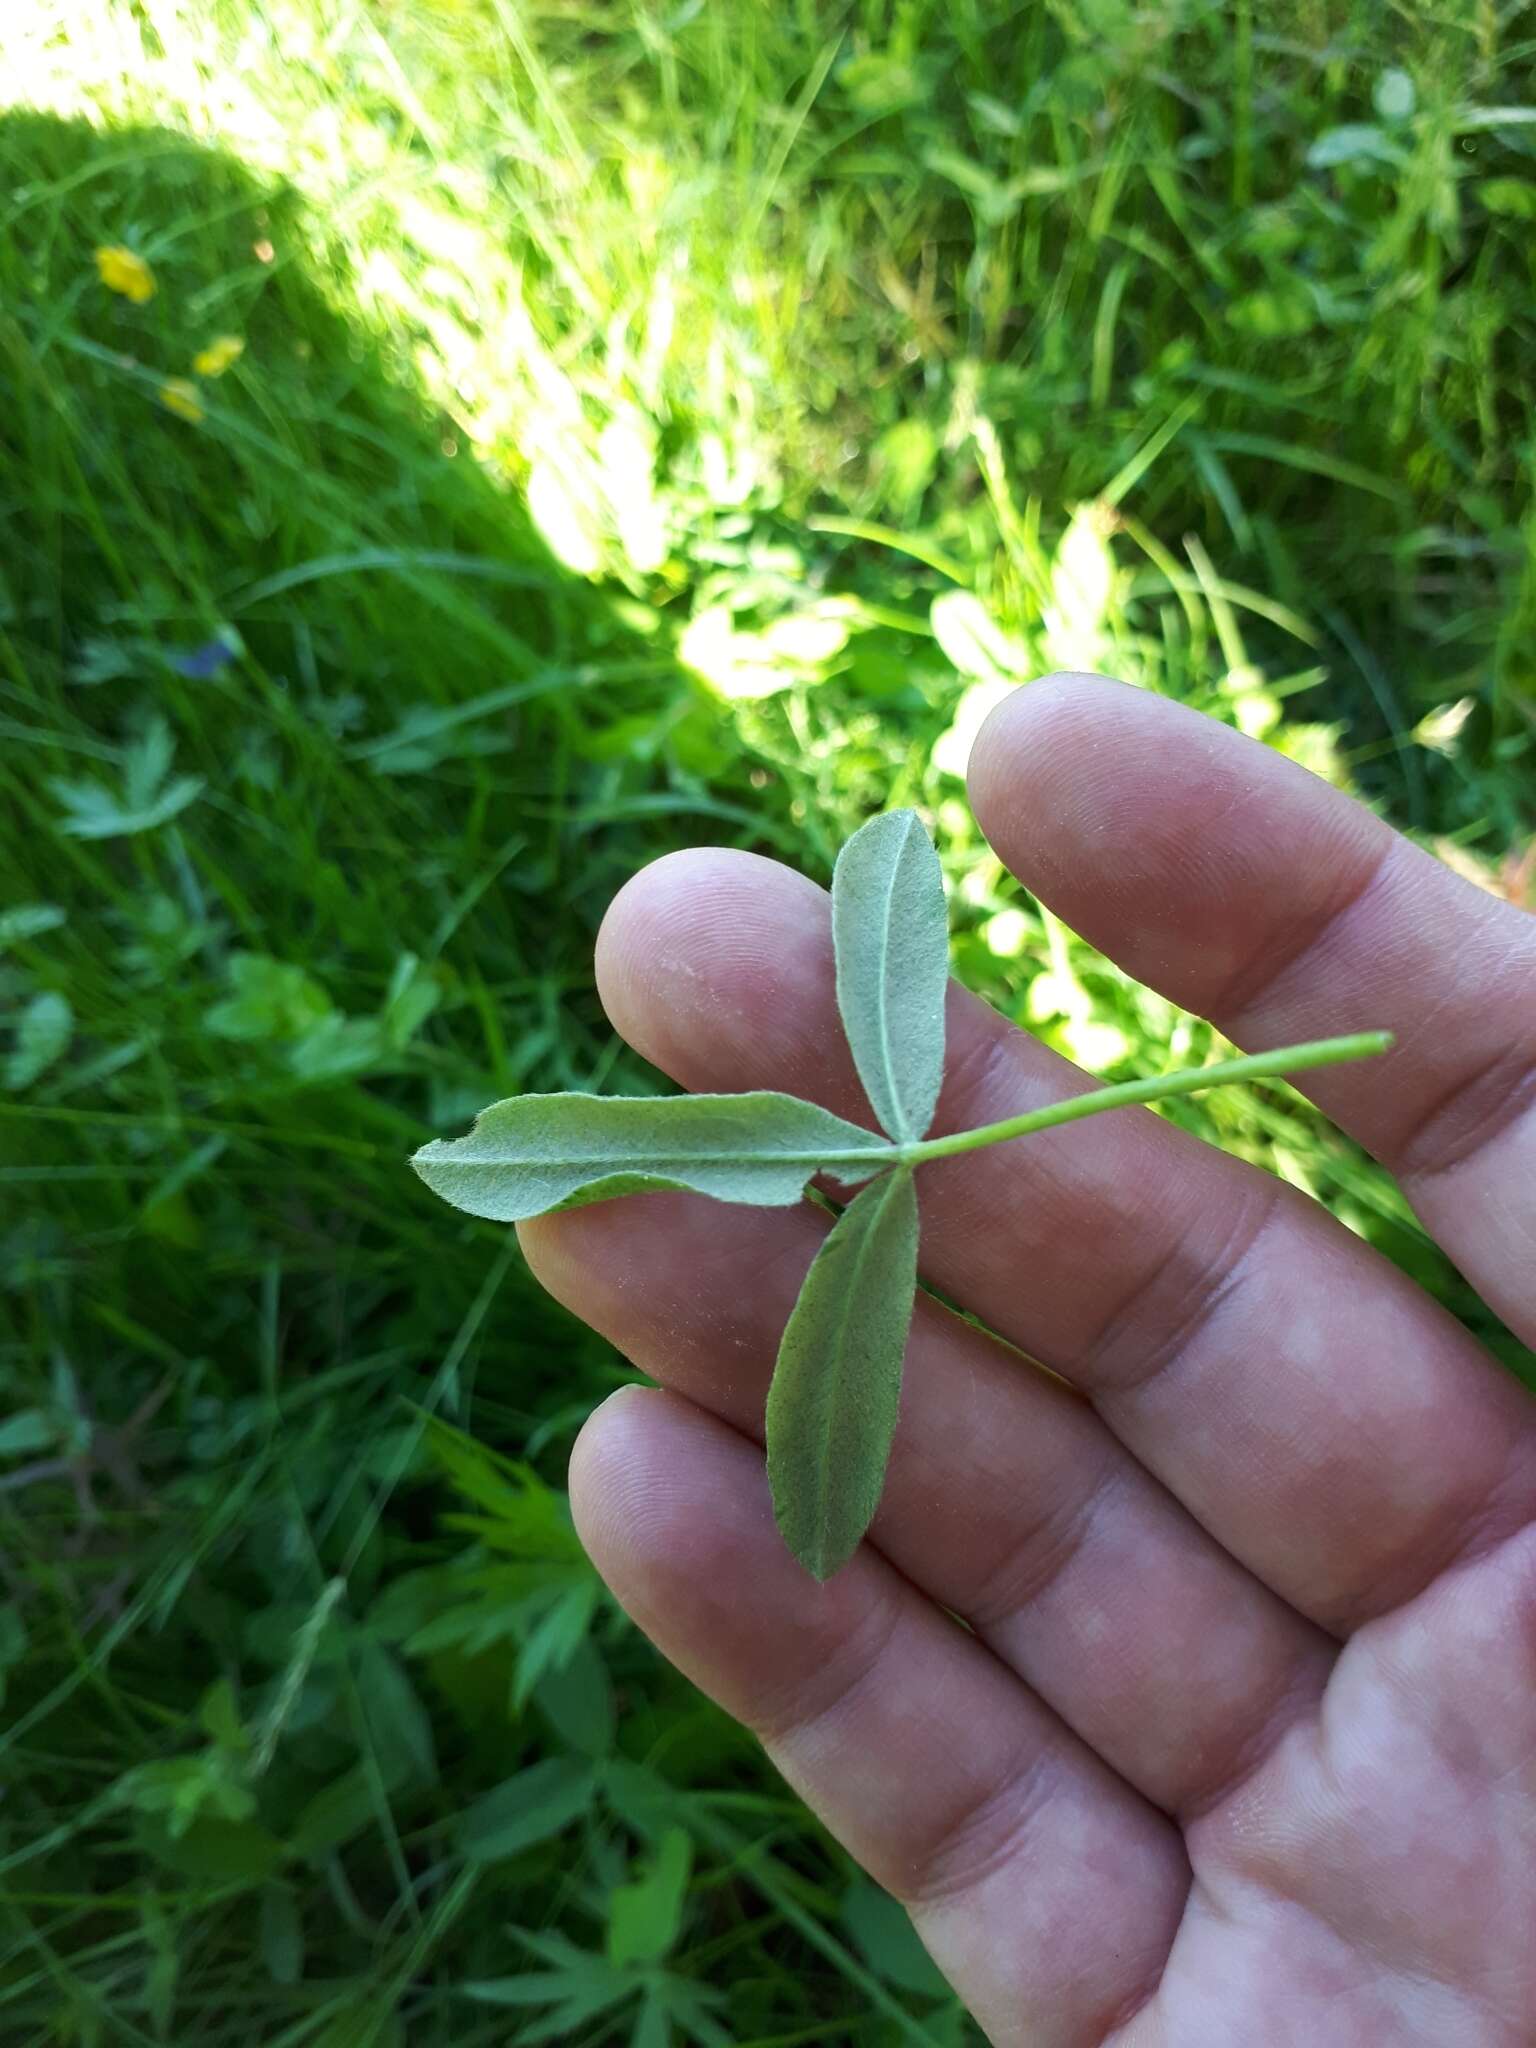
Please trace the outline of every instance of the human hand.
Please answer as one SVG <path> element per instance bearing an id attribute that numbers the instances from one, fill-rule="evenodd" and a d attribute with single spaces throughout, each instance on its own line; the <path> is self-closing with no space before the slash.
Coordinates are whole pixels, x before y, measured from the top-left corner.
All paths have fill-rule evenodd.
<path id="1" fill-rule="evenodd" d="M 520 1228 L 536 1274 L 666 1389 L 625 1389 L 592 1416 L 572 1456 L 572 1503 L 586 1545 L 622 1604 L 671 1659 L 760 1736 L 780 1769 L 878 1880 L 907 1903 L 927 1944 L 994 2043 L 1020 2048 L 1511 2048 L 1536 2042 L 1536 1404 L 1442 1308 L 1297 1190 L 1134 1109 L 922 1170 L 926 1277 L 1079 1391 L 1028 1368 L 1007 1348 L 920 1296 L 887 1486 L 868 1544 L 824 1587 L 792 1561 L 775 1531 L 758 1441 L 777 1340 L 826 1219 L 662 1194 L 545 1217 Z M 1484 896 L 1286 760 L 1181 708 L 1094 678 L 1055 678 L 1017 693 L 988 723 L 971 769 L 977 818 L 1016 875 L 1112 958 L 1251 1049 L 1377 1025 L 1399 1037 L 1384 1059 L 1307 1076 L 1309 1093 L 1394 1170 L 1423 1222 L 1511 1328 L 1536 1343 L 1536 920 Z M 826 895 L 796 873 L 741 852 L 688 852 L 655 863 L 620 893 L 598 940 L 598 979 L 613 1022 L 643 1054 L 694 1090 L 783 1089 L 866 1116 L 835 1009 Z M 934 1130 L 987 1122 L 1063 1093 L 1071 1068 L 962 990 L 950 989 L 947 1078 Z"/>

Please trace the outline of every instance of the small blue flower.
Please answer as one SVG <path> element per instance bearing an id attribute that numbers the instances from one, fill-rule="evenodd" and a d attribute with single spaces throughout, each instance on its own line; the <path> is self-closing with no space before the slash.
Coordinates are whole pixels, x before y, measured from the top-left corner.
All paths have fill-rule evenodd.
<path id="1" fill-rule="evenodd" d="M 231 635 L 221 636 L 213 638 L 190 652 L 169 656 L 170 666 L 179 674 L 189 679 L 204 680 L 214 677 L 235 658 L 240 649 L 238 641 Z"/>

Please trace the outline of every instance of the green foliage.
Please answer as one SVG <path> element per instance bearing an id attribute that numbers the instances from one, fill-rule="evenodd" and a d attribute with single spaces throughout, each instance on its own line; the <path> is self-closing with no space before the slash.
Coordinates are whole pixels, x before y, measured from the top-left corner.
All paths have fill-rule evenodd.
<path id="1" fill-rule="evenodd" d="M 19 2042 L 487 2048 L 533 2020 L 588 2048 L 716 2026 L 735 2043 L 973 2039 L 853 1906 L 853 1873 L 739 1734 L 665 1670 L 605 1602 L 572 1536 L 560 1474 L 576 1423 L 625 1368 L 534 1293 L 493 1227 L 445 1222 L 397 1162 L 498 1095 L 657 1085 L 614 1041 L 591 992 L 591 942 L 604 905 L 651 855 L 706 840 L 749 845 L 825 877 L 845 833 L 887 805 L 919 807 L 947 870 L 956 969 L 994 1004 L 1097 1072 L 1151 1072 L 1219 1056 L 1205 1027 L 1128 982 L 1019 893 L 976 836 L 956 779 L 988 703 L 1043 666 L 1086 661 L 1187 701 L 1358 787 L 1492 886 L 1522 897 L 1536 698 L 1536 546 L 1526 481 L 1533 319 L 1528 53 L 1499 12 L 1304 8 L 1278 37 L 1194 0 L 1013 10 L 921 0 L 897 10 L 455 5 L 377 10 L 297 0 L 15 0 L 0 9 L 0 1312 L 1 2037 Z M 1528 1371 L 1378 1172 L 1292 1098 L 1252 1089 L 1170 1104 L 1170 1114 L 1325 1199 Z M 602 1767 L 586 1811 L 515 1858 L 468 1864 L 455 1832 L 478 1798 L 548 1759 Z M 669 1828 L 694 1845 L 680 1932 L 661 1964 L 608 1962 L 609 1901 L 656 1870 Z M 561 1996 L 509 2010 L 467 1989 L 549 1973 L 575 1992 L 613 1970 L 623 1995 L 565 2032 Z M 23 1088 L 10 1087 L 25 1017 L 47 997 L 69 1005 L 72 1035 Z M 136 250 L 156 288 L 137 304 L 101 284 L 97 248 Z M 1322 136 L 1366 124 L 1386 140 L 1329 165 L 1307 161 Z M 202 1709 L 222 1681 L 249 1748 L 218 1740 Z M 404 1713 L 398 1743 L 364 1701 L 379 1672 Z M 193 360 L 224 333 L 245 351 L 216 378 Z M 161 399 L 171 378 L 196 378 L 200 422 Z"/>
<path id="2" fill-rule="evenodd" d="M 948 930 L 941 868 L 931 842 L 914 812 L 896 810 L 873 819 L 843 845 L 834 868 L 832 903 L 838 1005 L 859 1076 L 881 1126 L 901 1144 L 922 1138 L 932 1120 L 944 1066 L 944 1010 L 948 979 Z"/>
<path id="3" fill-rule="evenodd" d="M 64 834 L 93 841 L 150 832 L 168 823 L 199 797 L 205 784 L 199 776 L 171 776 L 174 741 L 166 721 L 152 718 L 142 734 L 123 747 L 121 784 L 119 791 L 92 777 L 75 780 L 53 778 L 50 786 L 64 813 L 58 828 Z"/>
<path id="4" fill-rule="evenodd" d="M 465 1814 L 458 1835 L 460 1850 L 470 1862 L 485 1862 L 513 1856 L 562 1832 L 590 1806 L 596 1787 L 595 1775 L 588 1764 L 573 1758 L 546 1758 L 482 1796 Z"/>
<path id="5" fill-rule="evenodd" d="M 817 1579 L 825 1579 L 847 1562 L 863 1537 L 878 1504 L 897 1417 L 902 1370 L 917 1274 L 918 1216 L 913 1174 L 903 1168 L 884 1175 L 859 1193 L 837 1221 L 816 1254 L 783 1334 L 767 1405 L 768 1468 L 777 1520 L 791 1550 Z"/>
<path id="6" fill-rule="evenodd" d="M 29 999 L 16 1021 L 14 1045 L 3 1066 L 4 1087 L 18 1092 L 28 1088 L 48 1071 L 67 1051 L 73 1035 L 75 1014 L 67 997 L 57 992 L 43 992 Z"/>
<path id="7" fill-rule="evenodd" d="M 525 1096 L 496 1103 L 480 1113 L 469 1137 L 436 1142 L 415 1153 L 411 1163 L 424 1182 L 446 1200 L 470 1213 L 503 1223 L 645 1190 L 690 1189 L 723 1200 L 771 1205 L 796 1203 L 813 1174 L 830 1168 L 855 1183 L 894 1159 L 894 1149 L 870 1133 L 800 1099 L 766 1091 L 737 1095 L 610 1099 L 580 1094 Z"/>
<path id="8" fill-rule="evenodd" d="M 665 1832 L 655 1852 L 635 1879 L 616 1887 L 609 1899 L 607 1950 L 609 1960 L 618 1965 L 630 1963 L 653 1964 L 664 1960 L 676 1943 L 682 1919 L 692 1861 L 692 1842 L 686 1831 L 674 1826 Z"/>

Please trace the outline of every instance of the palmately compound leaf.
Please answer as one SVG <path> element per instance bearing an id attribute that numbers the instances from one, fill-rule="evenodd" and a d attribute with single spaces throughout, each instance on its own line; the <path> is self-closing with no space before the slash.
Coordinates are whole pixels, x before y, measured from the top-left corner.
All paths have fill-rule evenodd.
<path id="1" fill-rule="evenodd" d="M 856 1549 L 878 1505 L 898 1410 L 903 1358 L 913 1310 L 918 1240 L 918 1211 L 912 1173 L 904 1167 L 877 1179 L 859 1193 L 837 1221 L 815 1257 L 783 1334 L 765 1411 L 768 1469 L 777 1523 L 792 1553 L 822 1581 L 842 1566 Z"/>
<path id="2" fill-rule="evenodd" d="M 914 811 L 897 810 L 875 817 L 844 844 L 836 864 L 832 891 L 837 1000 L 859 1076 L 881 1126 L 900 1143 L 921 1139 L 931 1122 L 941 1083 L 944 1058 L 944 1011 L 948 974 L 947 916 L 939 857 Z"/>
<path id="3" fill-rule="evenodd" d="M 878 1136 L 797 1097 L 763 1091 L 733 1095 L 698 1095 L 667 1098 L 604 1098 L 581 1093 L 519 1096 L 489 1105 L 464 1139 L 431 1142 L 414 1155 L 412 1165 L 426 1184 L 456 1207 L 496 1221 L 513 1222 L 554 1210 L 644 1191 L 688 1189 L 725 1201 L 767 1205 L 793 1205 L 815 1173 L 828 1169 L 838 1180 L 856 1184 L 892 1163 L 894 1149 Z"/>

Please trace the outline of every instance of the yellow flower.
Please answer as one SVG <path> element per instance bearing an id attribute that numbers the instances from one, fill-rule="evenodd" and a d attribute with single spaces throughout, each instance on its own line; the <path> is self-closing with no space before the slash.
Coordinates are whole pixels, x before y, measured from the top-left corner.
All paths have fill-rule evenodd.
<path id="1" fill-rule="evenodd" d="M 191 380 L 177 377 L 169 379 L 161 385 L 158 395 L 162 404 L 171 412 L 192 423 L 201 423 L 206 415 L 197 387 Z"/>
<path id="2" fill-rule="evenodd" d="M 222 334 L 194 357 L 193 368 L 198 376 L 213 379 L 225 373 L 243 355 L 245 344 L 241 337 Z"/>
<path id="3" fill-rule="evenodd" d="M 156 289 L 155 277 L 148 263 L 133 251 L 123 246 L 103 246 L 94 251 L 100 280 L 108 289 L 126 297 L 135 304 L 143 304 L 154 296 Z"/>

